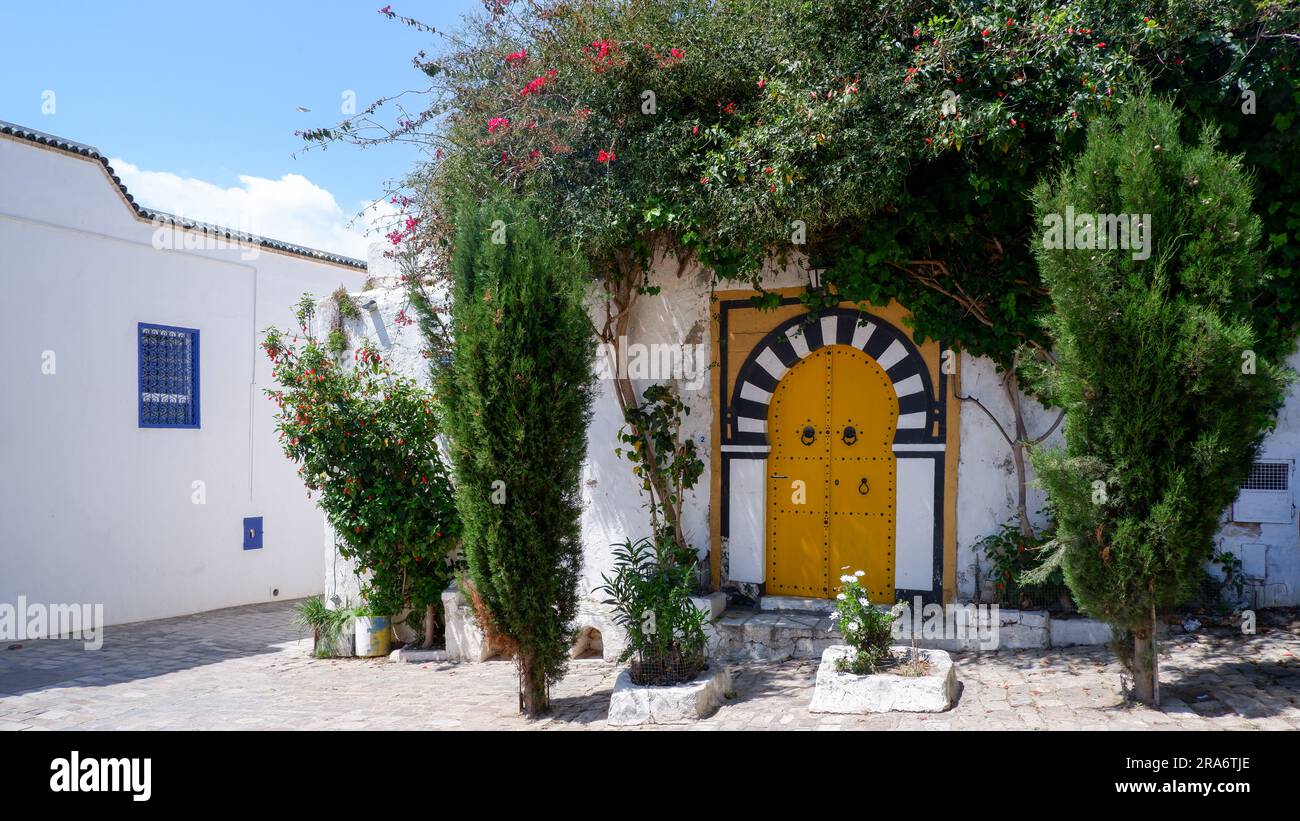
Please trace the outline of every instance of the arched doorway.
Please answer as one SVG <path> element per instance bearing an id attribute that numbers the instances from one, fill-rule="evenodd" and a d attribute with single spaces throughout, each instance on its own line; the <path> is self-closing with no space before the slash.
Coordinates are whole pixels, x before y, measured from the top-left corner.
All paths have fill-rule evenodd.
<path id="1" fill-rule="evenodd" d="M 767 590 L 769 594 L 827 598 L 834 593 L 843 572 L 863 571 L 862 583 L 874 603 L 893 603 L 895 595 L 896 465 L 893 445 L 899 421 L 899 400 L 887 371 L 864 351 L 850 345 L 830 344 L 808 353 L 781 378 L 771 396 L 767 424 L 770 452 L 767 465 Z"/>

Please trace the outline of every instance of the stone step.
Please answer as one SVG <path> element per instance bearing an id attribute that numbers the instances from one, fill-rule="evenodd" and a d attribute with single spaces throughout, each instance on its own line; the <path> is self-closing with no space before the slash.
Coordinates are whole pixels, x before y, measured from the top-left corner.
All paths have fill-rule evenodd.
<path id="1" fill-rule="evenodd" d="M 768 610 L 761 607 L 731 607 L 712 625 L 709 652 L 713 657 L 725 660 L 757 660 L 818 659 L 827 647 L 841 642 L 842 637 L 829 616 L 829 610 Z M 976 631 L 974 622 L 959 638 L 919 638 L 916 643 L 919 648 L 953 651 L 1041 649 L 1103 644 L 1109 640 L 1109 628 L 1099 622 L 1079 617 L 1054 619 L 1046 612 L 1002 609 L 996 615 L 997 637 L 986 645 L 989 613 L 979 617 L 986 630 Z M 897 638 L 899 643 L 910 644 L 911 624 L 905 624 Z"/>
<path id="2" fill-rule="evenodd" d="M 759 598 L 758 609 L 765 611 L 783 611 L 806 612 L 828 614 L 834 610 L 835 599 L 771 595 L 764 595 Z"/>
<path id="3" fill-rule="evenodd" d="M 840 633 L 832 628 L 832 622 L 827 612 L 788 610 L 774 611 L 750 608 L 729 608 L 712 626 L 714 635 L 710 645 L 710 656 L 726 660 L 753 660 L 776 661 L 794 658 L 819 658 L 826 648 L 841 641 Z"/>

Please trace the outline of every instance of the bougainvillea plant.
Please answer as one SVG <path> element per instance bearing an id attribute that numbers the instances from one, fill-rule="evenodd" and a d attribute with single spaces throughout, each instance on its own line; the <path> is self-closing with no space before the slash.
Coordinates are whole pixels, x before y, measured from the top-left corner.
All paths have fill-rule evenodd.
<path id="1" fill-rule="evenodd" d="M 277 388 L 266 391 L 277 406 L 277 428 L 284 453 L 296 463 L 309 495 L 317 493 L 317 501 L 334 530 L 340 555 L 354 562 L 360 575 L 365 608 L 374 615 L 396 616 L 409 608 L 413 616 L 407 621 L 429 644 L 433 639 L 441 593 L 451 580 L 460 529 L 447 470 L 436 445 L 439 426 L 432 394 L 412 380 L 395 374 L 383 356 L 365 339 L 357 347 L 350 362 L 339 360 L 313 332 L 314 302 L 306 295 L 297 307 L 298 333 L 289 334 L 272 327 L 266 331 L 262 346 L 271 361 Z"/>

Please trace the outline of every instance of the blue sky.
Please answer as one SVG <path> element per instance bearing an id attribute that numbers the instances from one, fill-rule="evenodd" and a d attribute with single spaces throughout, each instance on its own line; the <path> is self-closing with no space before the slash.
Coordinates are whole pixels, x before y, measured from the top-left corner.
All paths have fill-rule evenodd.
<path id="1" fill-rule="evenodd" d="M 414 149 L 395 146 L 364 150 L 340 146 L 293 155 L 303 144 L 293 131 L 337 122 L 345 89 L 355 91 L 359 109 L 378 96 L 420 86 L 422 77 L 409 63 L 416 50 L 437 51 L 435 39 L 377 14 L 381 0 L 238 0 L 216 3 L 95 2 L 23 3 L 6 0 L 0 13 L 0 118 L 95 146 L 111 158 L 133 192 L 147 205 L 203 219 L 248 207 L 254 213 L 252 229 L 276 238 L 354 254 L 362 247 L 339 225 L 320 224 L 332 214 L 345 223 L 364 203 L 382 196 L 385 181 L 401 175 L 418 159 Z M 442 28 L 454 28 L 462 15 L 481 9 L 480 0 L 426 0 L 393 4 L 394 10 Z M 42 113 L 45 92 L 54 92 L 54 114 Z M 299 207 L 298 220 L 284 220 L 277 210 Z M 299 232 L 305 236 L 278 236 L 274 230 Z"/>

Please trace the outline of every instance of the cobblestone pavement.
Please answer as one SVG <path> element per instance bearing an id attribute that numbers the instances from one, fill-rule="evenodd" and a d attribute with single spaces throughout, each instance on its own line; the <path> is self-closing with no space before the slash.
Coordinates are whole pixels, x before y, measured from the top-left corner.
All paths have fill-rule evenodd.
<path id="1" fill-rule="evenodd" d="M 518 717 L 514 667 L 508 662 L 415 665 L 376 660 L 316 660 L 309 657 L 310 641 L 291 625 L 292 602 L 280 602 L 107 629 L 103 649 L 88 653 L 78 641 L 25 642 L 19 649 L 0 649 L 0 729 L 602 729 L 617 666 L 597 660 L 577 660 L 553 694 L 554 716 L 537 722 Z M 710 719 L 690 726 L 690 730 L 743 729 L 1300 729 L 1300 621 L 1290 620 L 1250 637 L 1198 634 L 1164 643 L 1162 682 L 1165 703 L 1161 711 L 1125 705 L 1119 693 L 1119 668 L 1109 652 L 1100 648 L 955 654 L 962 690 L 958 706 L 943 714 L 852 717 L 809 714 L 816 661 L 732 664 L 736 694 Z"/>

